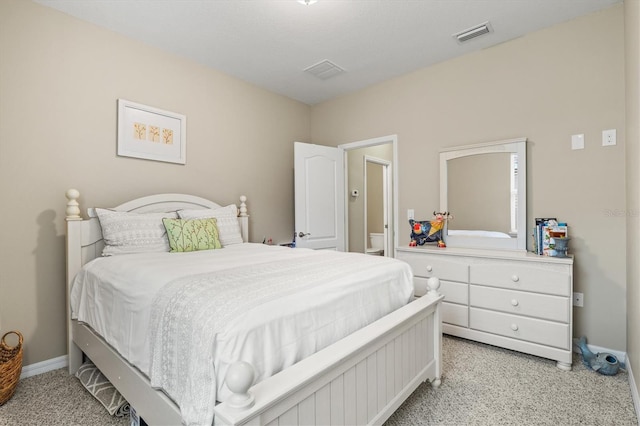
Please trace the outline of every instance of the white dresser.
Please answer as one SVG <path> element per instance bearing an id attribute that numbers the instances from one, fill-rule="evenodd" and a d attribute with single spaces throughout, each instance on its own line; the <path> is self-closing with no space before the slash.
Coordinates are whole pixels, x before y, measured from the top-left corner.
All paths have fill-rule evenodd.
<path id="1" fill-rule="evenodd" d="M 445 296 L 442 309 L 443 329 L 444 333 L 555 360 L 559 369 L 570 370 L 572 362 L 572 314 L 573 258 L 544 257 L 529 253 L 455 248 L 415 247 L 401 247 L 396 249 L 396 257 L 409 263 L 413 270 L 417 297 L 426 293 L 426 282 L 429 277 L 438 277 L 441 282 L 440 292 Z"/>

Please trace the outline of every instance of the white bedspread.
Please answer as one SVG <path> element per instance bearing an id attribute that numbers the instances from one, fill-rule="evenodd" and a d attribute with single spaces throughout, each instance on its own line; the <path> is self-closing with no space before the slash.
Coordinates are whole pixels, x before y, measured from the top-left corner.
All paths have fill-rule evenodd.
<path id="1" fill-rule="evenodd" d="M 407 303 L 413 295 L 412 275 L 409 266 L 397 260 L 376 256 L 267 246 L 260 244 L 239 244 L 216 250 L 188 253 L 161 253 L 128 255 L 100 258 L 88 263 L 77 276 L 71 294 L 73 317 L 89 324 L 129 361 L 150 377 L 152 384 L 162 387 L 178 404 L 186 424 L 210 425 L 213 418 L 214 400 L 226 400 L 229 394 L 222 380 L 228 366 L 239 359 L 249 362 L 256 368 L 257 381 L 270 376 Z"/>

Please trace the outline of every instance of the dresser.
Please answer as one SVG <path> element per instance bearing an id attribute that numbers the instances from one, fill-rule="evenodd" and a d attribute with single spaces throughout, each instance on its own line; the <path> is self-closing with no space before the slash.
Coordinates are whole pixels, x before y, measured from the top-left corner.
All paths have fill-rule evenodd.
<path id="1" fill-rule="evenodd" d="M 445 297 L 442 308 L 443 333 L 555 360 L 559 369 L 570 370 L 572 363 L 572 316 L 573 258 L 542 257 L 530 253 L 457 248 L 415 247 L 396 248 L 396 257 L 408 263 L 412 268 L 414 275 L 415 294 L 420 297 L 426 293 L 428 277 L 438 277 L 441 283 L 440 291 Z"/>

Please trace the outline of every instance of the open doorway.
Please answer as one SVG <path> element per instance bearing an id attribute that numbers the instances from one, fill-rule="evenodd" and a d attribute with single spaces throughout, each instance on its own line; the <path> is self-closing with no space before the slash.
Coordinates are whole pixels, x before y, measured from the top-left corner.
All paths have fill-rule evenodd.
<path id="1" fill-rule="evenodd" d="M 391 176 L 391 162 L 386 160 L 366 155 L 364 157 L 364 216 L 365 242 L 364 240 L 365 253 L 375 255 L 387 256 L 389 252 L 389 219 L 391 216 L 389 209 L 391 202 L 389 199 L 389 186 L 392 181 Z"/>
<path id="2" fill-rule="evenodd" d="M 372 236 L 374 241 L 373 246 L 379 246 L 378 242 L 382 236 L 382 254 L 391 257 L 395 257 L 395 247 L 397 239 L 397 198 L 397 168 L 395 164 L 397 156 L 397 137 L 394 135 L 345 144 L 338 147 L 345 150 L 345 161 L 346 227 L 346 249 L 351 252 L 372 253 L 381 249 L 372 250 Z"/>

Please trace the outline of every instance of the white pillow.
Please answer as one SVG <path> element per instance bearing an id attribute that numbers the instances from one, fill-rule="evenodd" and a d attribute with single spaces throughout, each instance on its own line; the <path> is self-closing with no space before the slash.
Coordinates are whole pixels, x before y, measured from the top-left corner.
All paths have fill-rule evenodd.
<path id="1" fill-rule="evenodd" d="M 223 247 L 234 244 L 239 244 L 244 242 L 242 238 L 240 227 L 238 220 L 238 210 L 236 205 L 232 204 L 227 206 L 216 209 L 195 209 L 179 210 L 178 214 L 181 219 L 191 219 L 214 218 L 216 219 L 219 236 L 220 241 Z"/>
<path id="2" fill-rule="evenodd" d="M 162 221 L 163 218 L 177 218 L 177 214 L 173 212 L 169 213 L 142 213 L 120 212 L 106 209 L 96 208 L 95 210 L 99 219 L 105 244 L 102 255 L 107 256 L 132 253 L 157 252 L 169 252 L 170 248 L 164 225 Z"/>

